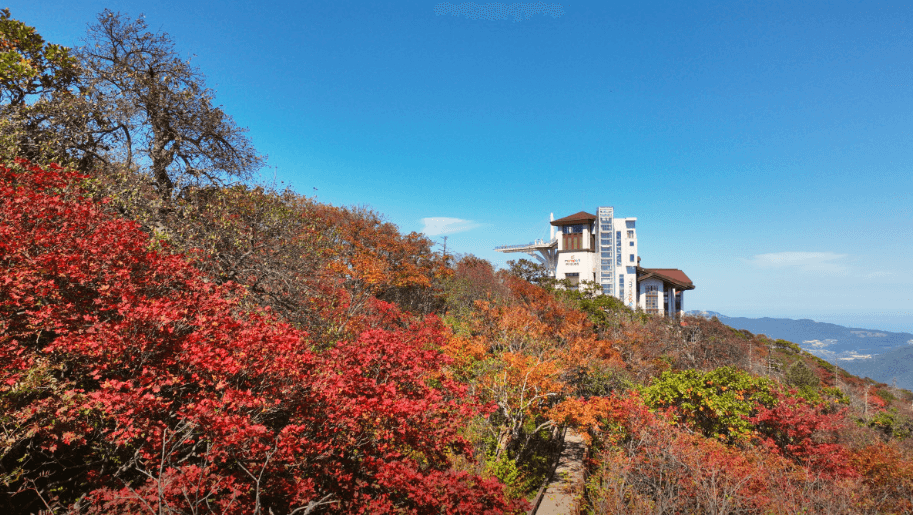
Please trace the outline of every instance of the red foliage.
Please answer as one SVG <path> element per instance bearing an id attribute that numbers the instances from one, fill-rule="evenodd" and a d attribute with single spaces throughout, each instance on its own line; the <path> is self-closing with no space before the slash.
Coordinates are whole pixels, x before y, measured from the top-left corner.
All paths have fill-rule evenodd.
<path id="1" fill-rule="evenodd" d="M 757 405 L 758 414 L 748 420 L 757 425 L 762 444 L 772 451 L 783 455 L 809 467 L 827 477 L 852 477 L 857 475 L 856 469 L 850 464 L 848 450 L 842 445 L 834 441 L 837 432 L 845 426 L 846 409 L 830 413 L 825 405 L 812 403 L 800 397 L 777 392 L 775 405 L 771 408 L 761 405 Z"/>
<path id="2" fill-rule="evenodd" d="M 52 166 L 44 169 L 19 161 L 15 167 L 0 167 L 0 406 L 8 439 L 0 444 L 1 471 L 19 474 L 11 495 L 0 495 L 0 506 L 17 511 L 36 510 L 41 501 L 67 507 L 83 494 L 94 511 L 131 513 L 166 506 L 191 512 L 203 507 L 227 513 L 286 512 L 309 506 L 345 513 L 498 513 L 523 508 L 505 501 L 500 483 L 450 470 L 449 455 L 469 452 L 457 429 L 477 410 L 460 385 L 442 378 L 441 367 L 447 360 L 436 350 L 447 337 L 439 320 L 406 320 L 389 305 L 378 304 L 378 315 L 400 320 L 403 330 L 372 330 L 317 354 L 304 334 L 277 320 L 268 311 L 253 313 L 240 309 L 246 290 L 233 284 L 214 286 L 180 256 L 150 250 L 149 240 L 136 224 L 113 217 L 100 206 L 81 197 L 75 173 Z"/>
<path id="3" fill-rule="evenodd" d="M 865 502 L 872 511 L 883 512 L 908 513 L 913 512 L 913 458 L 909 449 L 903 450 L 896 442 L 888 443 L 881 442 L 858 450 L 853 454 L 852 462 L 859 471 L 870 492 Z"/>

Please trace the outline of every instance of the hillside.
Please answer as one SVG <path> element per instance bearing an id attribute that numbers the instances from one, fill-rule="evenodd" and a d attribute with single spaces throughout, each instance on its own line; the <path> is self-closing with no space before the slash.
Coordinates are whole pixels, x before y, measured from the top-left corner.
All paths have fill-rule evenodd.
<path id="1" fill-rule="evenodd" d="M 81 55 L 83 67 L 4 12 L 0 42 L 30 66 L 9 67 L 4 88 L 20 87 L 35 103 L 2 103 L 6 123 L 0 126 L 0 469 L 0 511 L 7 513 L 273 513 L 522 514 L 549 475 L 567 429 L 578 433 L 588 446 L 588 479 L 576 494 L 584 513 L 906 513 L 913 511 L 913 393 L 850 375 L 784 339 L 773 339 L 702 317 L 669 319 L 630 310 L 614 297 L 599 295 L 592 284 L 573 290 L 515 263 L 506 271 L 472 255 L 449 255 L 420 233 L 405 234 L 370 209 L 329 205 L 246 177 L 258 163 L 251 145 L 225 115 L 210 105 L 198 73 L 188 89 L 173 89 L 175 80 L 110 69 L 118 84 L 103 84 L 89 74 L 97 54 Z M 190 156 L 176 164 L 163 152 L 131 147 L 137 142 L 110 128 L 124 121 L 105 109 L 165 99 L 174 104 L 127 106 L 152 142 Z M 108 32 L 138 39 L 170 57 L 167 36 L 146 33 L 144 23 L 106 11 L 98 21 Z M 221 142 L 244 151 L 223 153 L 223 146 L 181 147 L 202 129 L 224 131 Z M 157 94 L 104 104 L 112 88 L 127 85 Z"/>
<path id="2" fill-rule="evenodd" d="M 902 347 L 913 344 L 913 334 L 872 329 L 844 327 L 836 324 L 817 322 L 808 319 L 758 318 L 730 317 L 716 312 L 699 312 L 693 311 L 688 314 L 707 316 L 715 316 L 725 324 L 738 329 L 744 329 L 756 334 L 764 334 L 772 338 L 789 340 L 798 344 L 810 352 L 830 361 L 838 359 L 847 360 L 867 355 L 879 354 Z"/>
<path id="3" fill-rule="evenodd" d="M 719 313 L 692 311 L 692 315 L 710 317 L 715 316 L 724 323 L 734 328 L 747 330 L 756 334 L 763 334 L 775 339 L 782 339 L 796 343 L 805 350 L 832 363 L 837 364 L 856 375 L 871 378 L 890 385 L 896 380 L 897 387 L 913 389 L 913 339 L 913 334 L 872 329 L 852 328 L 804 319 L 798 320 L 766 317 L 757 319 L 727 316 Z"/>

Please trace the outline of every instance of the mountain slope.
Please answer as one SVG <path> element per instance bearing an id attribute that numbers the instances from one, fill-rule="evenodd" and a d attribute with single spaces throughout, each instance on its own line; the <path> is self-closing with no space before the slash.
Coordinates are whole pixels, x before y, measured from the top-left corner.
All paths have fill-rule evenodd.
<path id="1" fill-rule="evenodd" d="M 692 311 L 687 314 L 708 317 L 716 316 L 721 322 L 737 329 L 744 329 L 756 334 L 763 334 L 771 338 L 788 340 L 797 344 L 808 352 L 838 365 L 853 374 L 889 384 L 896 379 L 898 387 L 913 389 L 913 334 L 907 333 L 848 327 L 805 319 L 798 320 L 766 317 L 757 319 L 738 317 L 729 317 L 712 311 Z"/>

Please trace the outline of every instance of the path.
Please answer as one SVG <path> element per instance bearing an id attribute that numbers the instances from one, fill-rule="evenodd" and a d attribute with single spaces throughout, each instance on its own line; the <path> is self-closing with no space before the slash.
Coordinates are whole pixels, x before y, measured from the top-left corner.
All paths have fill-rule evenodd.
<path id="1" fill-rule="evenodd" d="M 545 491 L 538 508 L 532 511 L 530 515 L 570 515 L 573 511 L 576 504 L 578 493 L 573 487 L 582 483 L 584 475 L 583 462 L 586 450 L 586 446 L 581 436 L 573 431 L 568 430 L 565 436 L 563 449 L 559 459 L 558 465 Z"/>

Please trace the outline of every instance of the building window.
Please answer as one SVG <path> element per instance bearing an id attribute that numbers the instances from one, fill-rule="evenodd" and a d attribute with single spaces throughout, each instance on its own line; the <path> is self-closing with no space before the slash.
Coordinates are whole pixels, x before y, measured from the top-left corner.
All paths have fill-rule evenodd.
<path id="1" fill-rule="evenodd" d="M 632 230 L 628 230 L 627 232 L 627 236 L 629 239 L 633 239 L 634 237 L 634 231 Z"/>
<path id="2" fill-rule="evenodd" d="M 630 262 L 634 262 L 635 258 L 635 256 L 634 254 L 630 254 L 629 256 L 629 260 Z"/>
<path id="3" fill-rule="evenodd" d="M 629 242 L 629 246 L 633 247 L 634 245 L 634 241 L 632 240 L 630 241 Z"/>
<path id="4" fill-rule="evenodd" d="M 582 249 L 582 233 L 567 233 L 563 235 L 564 242 L 563 247 L 564 250 L 578 250 Z"/>
<path id="5" fill-rule="evenodd" d="M 566 273 L 565 278 L 569 281 L 569 285 L 571 289 L 577 289 L 580 280 L 579 273 Z"/>
<path id="6" fill-rule="evenodd" d="M 657 285 L 653 284 L 651 285 L 646 285 L 645 290 L 648 293 L 652 292 L 656 292 L 659 290 L 658 289 Z"/>
<path id="7" fill-rule="evenodd" d="M 650 292 L 646 296 L 645 309 L 648 314 L 659 314 L 658 294 L 655 290 Z M 654 290 L 657 287 L 653 286 Z"/>

